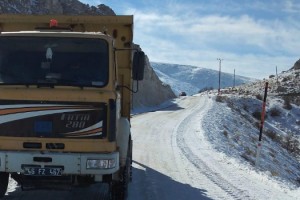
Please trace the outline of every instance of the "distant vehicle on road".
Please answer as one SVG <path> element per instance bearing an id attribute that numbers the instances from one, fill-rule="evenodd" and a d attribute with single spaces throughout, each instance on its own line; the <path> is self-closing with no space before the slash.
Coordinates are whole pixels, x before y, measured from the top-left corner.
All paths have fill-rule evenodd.
<path id="1" fill-rule="evenodd" d="M 179 96 L 187 96 L 186 92 L 181 92 L 180 91 Z"/>

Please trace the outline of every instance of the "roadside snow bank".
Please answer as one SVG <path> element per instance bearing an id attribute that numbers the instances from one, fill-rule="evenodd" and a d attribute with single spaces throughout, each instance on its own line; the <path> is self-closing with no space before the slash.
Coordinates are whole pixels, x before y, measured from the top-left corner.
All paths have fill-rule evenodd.
<path id="1" fill-rule="evenodd" d="M 258 142 L 259 130 L 257 126 L 258 122 L 252 115 L 252 113 L 259 109 L 261 110 L 261 101 L 252 97 L 245 97 L 223 96 L 219 97 L 213 96 L 213 101 L 214 103 L 207 115 L 203 120 L 203 128 L 207 134 L 209 140 L 217 150 L 229 156 L 241 160 L 252 168 L 254 168 L 256 153 L 256 147 Z M 277 121 L 274 117 L 268 116 L 268 117 L 263 137 L 263 145 L 259 164 L 258 168 L 266 174 L 289 185 L 292 188 L 296 188 L 300 186 L 300 165 L 299 161 L 293 154 L 283 147 L 283 143 L 276 139 L 277 138 L 281 137 L 280 134 L 285 133 L 285 129 L 275 132 L 274 127 L 279 126 L 280 128 L 280 122 L 285 123 L 294 122 L 286 116 Z M 295 108 L 288 116 L 298 116 L 298 110 Z M 273 126 L 274 138 L 270 133 L 266 136 L 266 132 Z M 289 130 L 295 130 L 296 126 L 292 123 Z M 277 105 L 272 103 L 271 105 L 275 106 Z M 286 113 L 281 114 L 285 115 Z"/>

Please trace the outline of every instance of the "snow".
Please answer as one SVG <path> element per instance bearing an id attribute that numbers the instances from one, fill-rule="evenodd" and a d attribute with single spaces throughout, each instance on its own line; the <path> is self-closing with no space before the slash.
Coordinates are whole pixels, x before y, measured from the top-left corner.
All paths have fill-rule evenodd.
<path id="1" fill-rule="evenodd" d="M 184 90 L 188 95 L 192 95 L 198 93 L 201 89 L 208 88 L 218 88 L 218 84 L 219 72 L 215 70 L 208 69 L 194 66 L 182 65 L 151 62 L 151 65 L 159 77 L 163 82 L 172 86 L 173 92 L 177 95 Z M 233 86 L 233 82 L 234 78 L 233 74 L 221 73 L 221 88 Z M 254 79 L 249 78 L 236 75 L 235 79 L 235 86 L 254 81 Z"/>
<path id="2" fill-rule="evenodd" d="M 136 179 L 131 185 L 131 195 L 129 199 L 170 199 L 286 199 L 300 199 L 300 162 L 299 152 L 293 152 L 286 147 L 286 139 L 290 134 L 299 144 L 300 128 L 300 108 L 296 98 L 292 101 L 291 109 L 285 108 L 285 101 L 281 95 L 299 94 L 300 89 L 299 70 L 280 73 L 278 77 L 279 83 L 275 78 L 251 83 L 237 87 L 236 92 L 226 88 L 219 98 L 214 90 L 190 97 L 180 97 L 172 107 L 175 101 L 168 102 L 171 107 L 153 112 L 135 116 L 132 121 L 135 149 L 134 158 L 136 162 L 134 166 L 138 177 L 143 174 L 146 179 Z M 257 154 L 260 120 L 255 119 L 252 113 L 262 110 L 262 98 L 266 81 L 269 81 L 269 92 L 266 107 L 266 119 L 264 125 L 261 152 L 257 160 Z M 172 88 L 180 87 L 191 79 L 185 72 L 181 73 L 182 81 L 169 75 L 175 73 L 181 76 L 177 67 L 172 71 L 171 66 L 167 75 L 158 70 L 156 70 L 163 81 L 170 84 Z M 170 178 L 165 183 L 161 183 L 161 179 Z M 278 93 L 278 87 L 285 88 Z M 186 89 L 191 94 L 193 91 Z M 222 99 L 217 102 L 217 98 Z"/>
<path id="3" fill-rule="evenodd" d="M 234 114 L 226 103 L 215 102 L 216 95 L 199 95 L 181 98 L 176 107 L 171 107 L 158 111 L 135 116 L 132 120 L 134 147 L 134 177 L 138 176 L 130 186 L 130 199 L 228 199 L 300 199 L 300 191 L 298 187 L 289 182 L 289 178 L 299 177 L 299 162 L 295 169 L 292 164 L 288 170 L 295 170 L 295 176 L 277 178 L 271 171 L 267 171 L 264 167 L 268 162 L 269 148 L 273 146 L 263 142 L 263 149 L 260 162 L 261 166 L 256 167 L 241 156 L 246 148 L 251 148 L 255 155 L 256 140 L 254 136 L 258 138 L 258 131 L 246 120 L 241 120 L 239 115 Z M 279 151 L 278 160 L 288 165 L 288 160 L 293 158 Z M 228 130 L 228 138 L 223 135 L 224 127 L 225 123 Z M 236 130 L 232 135 L 229 130 Z M 251 142 L 252 136 L 255 141 Z M 274 162 L 274 167 L 278 164 Z"/>
<path id="4" fill-rule="evenodd" d="M 251 164 L 255 163 L 256 150 L 259 131 L 255 125 L 258 121 L 254 119 L 251 115 L 255 110 L 261 109 L 261 101 L 252 97 L 245 98 L 233 97 L 229 97 L 224 102 L 215 104 L 213 108 L 213 112 L 208 113 L 206 120 L 203 121 L 205 129 L 208 134 L 209 139 L 216 149 L 230 156 L 239 159 L 243 158 L 246 161 Z M 299 180 L 300 174 L 299 169 L 300 165 L 298 160 L 282 147 L 280 142 L 267 136 L 265 133 L 271 129 L 276 133 L 278 137 L 283 133 L 291 131 L 292 133 L 294 129 L 293 123 L 286 123 L 286 121 L 292 122 L 296 119 L 292 117 L 285 117 L 280 120 L 267 114 L 267 117 L 263 134 L 263 154 L 261 157 L 259 169 L 263 171 L 269 171 L 270 174 L 276 178 L 284 179 L 284 181 L 293 183 L 299 185 Z M 283 121 L 284 124 L 290 124 L 290 126 L 285 126 L 284 131 L 276 127 L 281 127 Z M 284 116 L 287 111 L 282 110 L 280 114 Z M 243 110 L 244 105 L 248 106 L 247 110 Z M 278 105 L 278 111 L 282 106 L 283 105 Z M 212 124 L 210 119 L 214 119 Z M 277 122 L 281 120 L 281 124 Z M 285 137 L 284 133 L 281 137 Z"/>
<path id="5" fill-rule="evenodd" d="M 299 131 L 300 105 L 291 103 L 291 109 L 284 108 L 285 101 L 276 94 L 277 89 L 271 87 L 266 106 L 267 110 L 265 125 L 263 130 L 262 147 L 258 162 L 256 163 L 259 130 L 258 125 L 260 121 L 254 118 L 253 113 L 262 109 L 262 102 L 258 94 L 262 94 L 264 89 L 264 82 L 258 82 L 239 87 L 237 92 L 226 90 L 219 96 L 215 90 L 191 96 L 182 97 L 166 102 L 158 107 L 141 107 L 135 109 L 131 120 L 133 142 L 133 181 L 129 186 L 129 195 L 128 200 L 171 200 L 176 199 L 193 200 L 226 199 L 224 200 L 242 199 L 300 200 L 300 159 L 298 154 L 286 148 L 285 138 L 290 135 L 299 137 Z M 88 194 L 92 197 L 99 193 L 98 189 L 104 186 L 93 185 L 88 189 L 65 191 L 29 191 L 21 192 L 20 187 L 11 179 L 8 192 L 4 199 L 20 199 L 24 200 L 51 199 L 79 199 Z M 275 108 L 278 112 L 276 115 L 272 114 Z M 298 83 L 292 79 L 292 83 Z M 285 91 L 291 91 L 290 87 Z"/>

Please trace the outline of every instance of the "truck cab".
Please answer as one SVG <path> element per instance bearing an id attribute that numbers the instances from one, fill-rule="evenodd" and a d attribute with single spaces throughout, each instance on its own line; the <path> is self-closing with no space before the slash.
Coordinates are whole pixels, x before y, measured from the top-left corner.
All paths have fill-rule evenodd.
<path id="1" fill-rule="evenodd" d="M 0 15 L 0 94 L 0 149 L 0 196 L 5 195 L 9 174 L 21 184 L 22 188 L 55 185 L 74 185 L 99 182 L 109 183 L 109 196 L 113 199 L 125 199 L 128 183 L 131 179 L 132 143 L 130 132 L 130 116 L 132 84 L 133 79 L 138 80 L 143 79 L 144 53 L 134 47 L 132 40 L 133 16 L 38 16 Z"/>

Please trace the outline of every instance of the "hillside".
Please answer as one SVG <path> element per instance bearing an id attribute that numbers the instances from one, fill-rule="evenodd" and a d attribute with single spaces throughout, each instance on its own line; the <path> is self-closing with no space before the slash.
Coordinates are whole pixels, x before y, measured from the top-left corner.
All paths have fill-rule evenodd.
<path id="1" fill-rule="evenodd" d="M 299 76 L 300 70 L 295 70 L 291 70 L 278 74 L 278 78 L 272 75 L 268 79 L 247 84 L 237 87 L 237 92 L 228 91 L 221 96 L 216 96 L 215 99 L 217 103 L 214 105 L 213 112 L 210 112 L 206 121 L 207 129 L 210 133 L 208 137 L 215 148 L 231 156 L 244 160 L 254 166 L 256 159 L 256 151 L 262 108 L 262 100 L 264 95 L 265 83 L 269 82 L 266 110 L 265 122 L 263 132 L 263 150 L 260 162 L 259 169 L 267 173 L 271 176 L 299 186 L 300 184 L 300 119 L 300 80 Z M 211 118 L 214 121 L 212 125 Z"/>
<path id="2" fill-rule="evenodd" d="M 299 106 L 300 104 L 300 69 L 295 69 L 293 68 L 289 70 L 279 73 L 278 76 L 272 75 L 271 74 L 269 79 L 254 82 L 237 87 L 240 94 L 248 94 L 260 95 L 263 93 L 264 89 L 265 82 L 269 82 L 268 92 L 271 97 L 276 97 L 280 98 L 285 101 L 290 101 L 288 102 L 293 103 Z"/>
<path id="3" fill-rule="evenodd" d="M 84 14 L 93 15 L 115 15 L 114 11 L 106 5 L 102 4 L 98 5 L 97 7 L 84 4 L 77 0 L 0 0 L 0 13 L 8 13 L 15 14 L 19 13 L 26 14 L 64 14 L 69 15 L 67 14 L 78 15 Z"/>
<path id="4" fill-rule="evenodd" d="M 172 86 L 171 87 L 176 95 L 183 91 L 189 95 L 193 95 L 206 88 L 213 88 L 217 90 L 219 82 L 219 71 L 193 66 L 161 63 L 151 62 L 151 65 L 161 80 L 165 83 Z M 226 73 L 221 73 L 221 88 L 232 87 L 234 83 L 234 75 Z M 253 79 L 235 75 L 235 86 L 254 81 Z"/>

